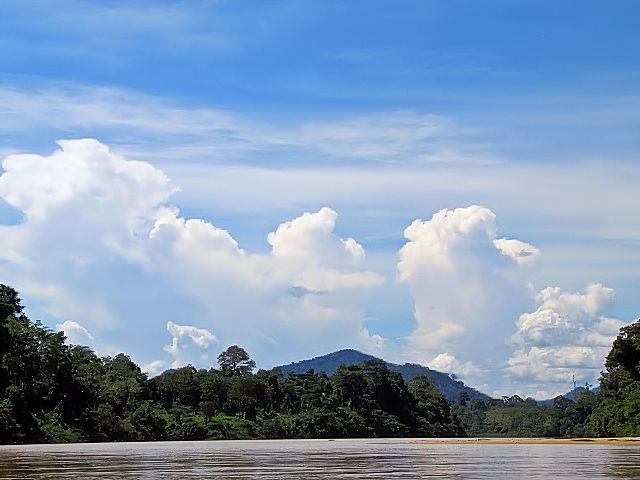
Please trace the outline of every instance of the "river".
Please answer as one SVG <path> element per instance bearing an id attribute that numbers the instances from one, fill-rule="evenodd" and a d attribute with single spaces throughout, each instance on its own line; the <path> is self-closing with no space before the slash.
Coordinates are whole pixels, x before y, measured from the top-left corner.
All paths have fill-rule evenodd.
<path id="1" fill-rule="evenodd" d="M 515 444 L 511 445 L 461 444 L 409 444 L 397 439 L 352 439 L 346 440 L 274 440 L 81 444 L 0 446 L 0 478 L 4 480 L 21 479 L 37 480 L 64 479 L 102 480 L 131 479 L 327 479 L 486 479 L 640 478 L 640 446 L 602 445 L 537 445 Z"/>

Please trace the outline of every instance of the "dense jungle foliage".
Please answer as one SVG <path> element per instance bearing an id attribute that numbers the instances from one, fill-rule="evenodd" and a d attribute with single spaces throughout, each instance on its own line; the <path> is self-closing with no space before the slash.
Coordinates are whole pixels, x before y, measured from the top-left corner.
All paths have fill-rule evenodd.
<path id="1" fill-rule="evenodd" d="M 594 432 L 589 421 L 591 414 L 598 401 L 595 393 L 584 389 L 576 391 L 576 402 L 562 396 L 557 397 L 551 402 L 540 403 L 531 398 L 523 399 L 517 395 L 500 399 L 474 399 L 467 401 L 463 398 L 453 407 L 453 411 L 461 420 L 466 434 L 472 437 L 486 436 L 495 437 L 574 437 L 594 436 Z"/>
<path id="2" fill-rule="evenodd" d="M 244 350 L 237 346 L 230 347 L 218 357 L 219 369 L 197 370 L 191 366 L 169 371 L 150 379 L 124 354 L 99 358 L 88 347 L 67 345 L 63 333 L 50 331 L 25 316 L 16 291 L 3 285 L 0 289 L 0 437 L 1 443 L 42 442 L 176 440 L 239 438 L 458 436 L 464 433 L 452 414 L 447 399 L 425 378 L 417 378 L 406 384 L 399 373 L 390 371 L 382 361 L 370 360 L 364 365 L 341 366 L 330 376 L 312 371 L 284 376 L 279 369 L 253 373 L 255 364 Z"/>
<path id="3" fill-rule="evenodd" d="M 255 364 L 244 350 L 237 346 L 230 347 L 218 357 L 219 368 L 197 370 L 191 366 L 170 370 L 150 380 L 126 354 L 100 358 L 87 347 L 67 344 L 63 333 L 51 331 L 27 318 L 16 291 L 0 284 L 0 443 L 227 439 L 238 438 L 415 437 L 445 437 L 471 435 L 514 436 L 640 435 L 640 322 L 623 329 L 607 359 L 600 393 L 580 391 L 575 402 L 559 396 L 550 404 L 540 405 L 533 399 L 523 400 L 516 396 L 500 399 L 471 398 L 463 391 L 455 404 L 451 404 L 425 376 L 407 382 L 380 360 L 368 360 L 362 365 L 339 366 L 331 376 L 313 371 L 283 375 L 280 369 L 254 371 Z"/>

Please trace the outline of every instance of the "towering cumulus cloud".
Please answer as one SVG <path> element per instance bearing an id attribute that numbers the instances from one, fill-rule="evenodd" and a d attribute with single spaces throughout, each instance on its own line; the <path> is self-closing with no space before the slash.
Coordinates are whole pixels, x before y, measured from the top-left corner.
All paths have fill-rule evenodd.
<path id="1" fill-rule="evenodd" d="M 363 327 L 364 301 L 369 289 L 383 282 L 381 276 L 363 269 L 365 251 L 353 238 L 342 239 L 333 233 L 338 214 L 326 207 L 283 223 L 266 237 L 272 251 L 255 255 L 242 249 L 230 233 L 203 219 L 184 219 L 168 201 L 176 188 L 163 173 L 147 163 L 123 159 L 95 140 L 59 141 L 60 148 L 50 156 L 14 155 L 5 158 L 0 183 L 0 198 L 24 215 L 21 224 L 0 226 L 0 260 L 4 269 L 1 281 L 17 286 L 28 298 L 39 300 L 41 308 L 53 317 L 67 320 L 59 327 L 72 334 L 92 332 L 96 347 L 106 351 L 160 348 L 166 341 L 165 325 L 173 339 L 166 349 L 173 365 L 189 362 L 204 364 L 207 349 L 218 341 L 222 344 L 240 343 L 265 363 L 295 359 L 297 355 L 325 352 L 313 350 L 352 346 L 375 351 L 383 340 Z M 156 370 L 162 366 L 160 359 L 140 358 Z"/>
<path id="2" fill-rule="evenodd" d="M 467 361 L 457 360 L 458 355 L 466 356 L 470 354 L 488 361 L 499 358 L 495 348 L 504 343 L 504 331 L 520 306 L 527 303 L 527 288 L 522 272 L 523 265 L 532 262 L 539 254 L 538 249 L 521 241 L 497 238 L 496 217 L 492 211 L 482 206 L 473 205 L 466 208 L 439 211 L 428 221 L 416 219 L 404 232 L 408 241 L 400 250 L 398 268 L 399 280 L 407 283 L 415 299 L 415 317 L 417 325 L 408 340 L 414 349 L 415 355 L 436 367 L 456 367 L 456 373 L 470 374 L 480 369 Z"/>
<path id="3" fill-rule="evenodd" d="M 0 198 L 23 215 L 22 224 L 0 226 L 0 260 L 4 260 L 2 267 L 3 280 L 17 287 L 27 296 L 41 301 L 45 310 L 55 318 L 77 321 L 98 333 L 94 328 L 111 329 L 121 322 L 114 314 L 114 307 L 127 282 L 111 272 L 120 258 L 139 256 L 139 245 L 164 209 L 163 204 L 176 189 L 164 174 L 145 162 L 130 161 L 112 153 L 108 148 L 95 140 L 58 141 L 60 148 L 50 156 L 30 155 L 10 155 L 2 163 L 3 173 L 0 177 Z"/>

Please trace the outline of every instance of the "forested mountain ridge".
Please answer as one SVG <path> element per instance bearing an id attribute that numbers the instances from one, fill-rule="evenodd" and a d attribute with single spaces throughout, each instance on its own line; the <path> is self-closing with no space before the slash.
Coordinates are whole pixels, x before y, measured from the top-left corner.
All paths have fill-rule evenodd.
<path id="1" fill-rule="evenodd" d="M 383 361 L 390 370 L 401 374 L 406 383 L 417 377 L 426 376 L 449 401 L 454 402 L 459 399 L 461 392 L 465 392 L 469 399 L 480 398 L 489 399 L 489 396 L 471 387 L 466 386 L 463 382 L 454 379 L 449 375 L 418 364 L 406 363 L 402 365 L 388 362 L 368 354 L 363 353 L 353 349 L 344 349 L 332 353 L 276 367 L 281 369 L 284 374 L 291 372 L 300 374 L 312 370 L 330 375 L 341 365 L 363 364 L 368 360 L 376 360 Z"/>

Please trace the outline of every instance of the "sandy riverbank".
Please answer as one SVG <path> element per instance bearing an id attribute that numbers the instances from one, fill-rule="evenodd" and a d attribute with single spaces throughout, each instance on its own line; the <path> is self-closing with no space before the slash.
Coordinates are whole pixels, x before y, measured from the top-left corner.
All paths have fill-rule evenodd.
<path id="1" fill-rule="evenodd" d="M 636 445 L 640 446 L 640 437 L 621 437 L 617 438 L 570 438 L 566 439 L 550 438 L 486 438 L 439 440 L 418 440 L 398 443 L 415 444 L 515 444 L 522 444 L 526 445 L 541 444 L 580 444 L 603 445 Z"/>

